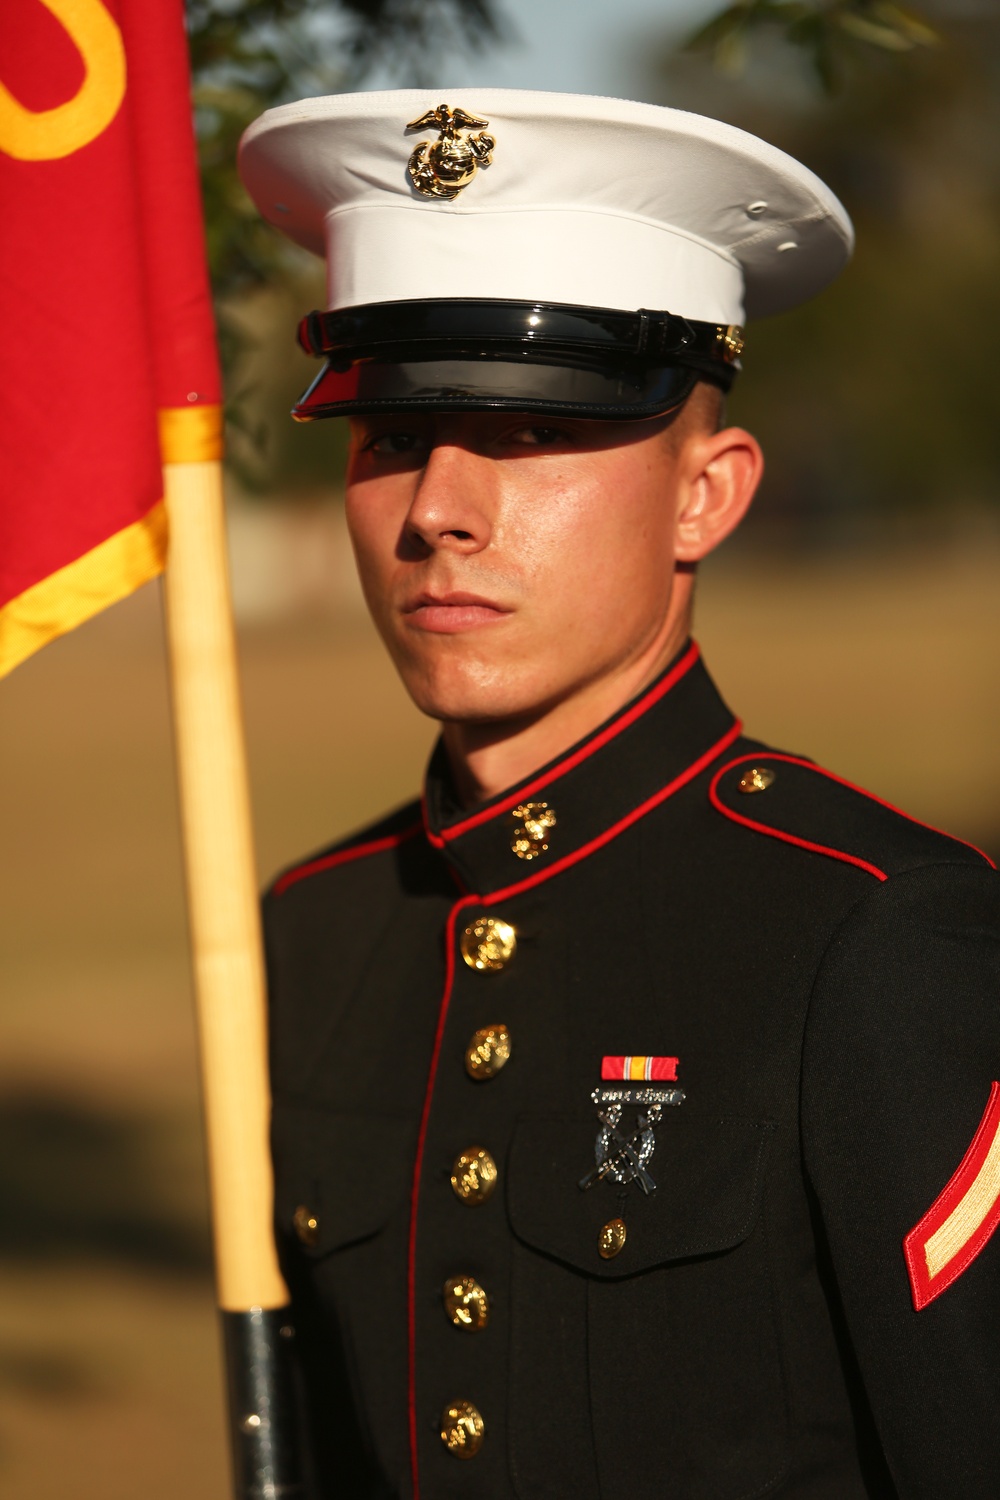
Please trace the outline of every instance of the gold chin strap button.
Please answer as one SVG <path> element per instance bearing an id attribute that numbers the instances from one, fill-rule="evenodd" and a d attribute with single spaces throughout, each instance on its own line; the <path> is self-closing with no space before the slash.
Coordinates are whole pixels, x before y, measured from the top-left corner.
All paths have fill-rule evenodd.
<path id="1" fill-rule="evenodd" d="M 607 1260 L 615 1258 L 621 1251 L 625 1244 L 627 1236 L 626 1226 L 622 1219 L 616 1217 L 601 1227 L 598 1238 L 598 1252 L 601 1258 Z"/>
<path id="2" fill-rule="evenodd" d="M 483 1443 L 485 1432 L 485 1425 L 482 1417 L 475 1405 L 465 1400 L 455 1400 L 442 1411 L 440 1433 L 441 1439 L 447 1451 L 457 1458 L 470 1459 L 477 1455 Z"/>
<path id="3" fill-rule="evenodd" d="M 478 972 L 495 972 L 503 969 L 515 954 L 517 942 L 516 931 L 512 925 L 502 919 L 491 917 L 481 917 L 465 928 L 460 937 L 460 949 L 465 964 Z"/>
<path id="4" fill-rule="evenodd" d="M 511 1036 L 507 1027 L 500 1022 L 477 1030 L 473 1034 L 465 1052 L 465 1065 L 468 1075 L 477 1082 L 491 1079 L 503 1068 L 509 1059 L 511 1048 Z"/>
<path id="5" fill-rule="evenodd" d="M 472 1146 L 458 1155 L 454 1163 L 450 1180 L 454 1192 L 461 1201 L 471 1206 L 482 1204 L 492 1195 L 498 1181 L 498 1169 L 492 1156 L 484 1147 Z"/>
<path id="6" fill-rule="evenodd" d="M 300 1242 L 308 1247 L 315 1247 L 319 1238 L 319 1222 L 317 1217 L 306 1205 L 301 1205 L 296 1208 L 293 1217 L 293 1227 Z"/>
<path id="7" fill-rule="evenodd" d="M 557 825 L 556 813 L 549 803 L 543 801 L 522 804 L 513 810 L 514 830 L 511 842 L 511 850 L 518 858 L 531 861 L 549 849 L 548 832 Z"/>
<path id="8" fill-rule="evenodd" d="M 752 767 L 741 776 L 738 785 L 739 792 L 747 794 L 761 792 L 769 788 L 774 782 L 776 778 L 775 771 L 767 767 Z"/>
<path id="9" fill-rule="evenodd" d="M 728 363 L 733 363 L 740 357 L 745 347 L 745 338 L 743 326 L 738 325 L 717 326 L 716 335 L 716 342 L 722 346 L 724 360 Z"/>
<path id="10" fill-rule="evenodd" d="M 469 1332 L 476 1332 L 485 1328 L 489 1320 L 489 1299 L 481 1285 L 472 1277 L 452 1277 L 445 1282 L 443 1292 L 444 1305 L 447 1316 L 456 1327 Z"/>

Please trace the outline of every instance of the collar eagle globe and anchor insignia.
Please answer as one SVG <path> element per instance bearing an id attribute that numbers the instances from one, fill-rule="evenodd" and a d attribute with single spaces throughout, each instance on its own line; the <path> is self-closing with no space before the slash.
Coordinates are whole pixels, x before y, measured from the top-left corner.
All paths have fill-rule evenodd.
<path id="1" fill-rule="evenodd" d="M 444 102 L 407 125 L 406 130 L 438 129 L 438 140 L 421 142 L 412 153 L 407 164 L 407 171 L 415 190 L 423 196 L 452 200 L 472 182 L 480 166 L 486 167 L 490 165 L 496 144 L 495 138 L 483 130 L 489 121 L 471 115 L 460 108 L 453 110 Z M 480 130 L 477 136 L 462 136 L 460 131 Z"/>
<path id="2" fill-rule="evenodd" d="M 530 861 L 549 850 L 548 834 L 557 825 L 556 811 L 547 801 L 524 803 L 515 808 L 511 814 L 514 825 L 510 848 L 519 859 Z"/>

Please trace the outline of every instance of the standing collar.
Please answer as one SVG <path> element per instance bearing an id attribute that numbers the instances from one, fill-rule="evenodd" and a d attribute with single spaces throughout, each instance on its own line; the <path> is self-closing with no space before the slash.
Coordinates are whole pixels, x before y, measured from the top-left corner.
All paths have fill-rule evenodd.
<path id="1" fill-rule="evenodd" d="M 741 727 L 720 697 L 701 660 L 699 647 L 691 641 L 649 687 L 583 740 L 509 790 L 470 811 L 456 808 L 451 774 L 442 740 L 437 743 L 428 768 L 424 800 L 424 818 L 428 840 L 443 853 L 463 888 L 490 897 L 551 876 L 599 848 L 709 765 L 738 735 Z"/>

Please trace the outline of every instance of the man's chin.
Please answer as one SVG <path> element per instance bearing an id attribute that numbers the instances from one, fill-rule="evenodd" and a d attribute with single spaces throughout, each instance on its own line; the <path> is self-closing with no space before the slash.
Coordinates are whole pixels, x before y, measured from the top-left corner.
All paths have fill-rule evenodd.
<path id="1" fill-rule="evenodd" d="M 552 696 L 537 682 L 525 680 L 526 675 L 514 669 L 500 670 L 493 663 L 460 671 L 451 670 L 434 672 L 401 670 L 404 685 L 419 710 L 429 717 L 443 723 L 482 725 L 524 722 L 547 710 Z"/>

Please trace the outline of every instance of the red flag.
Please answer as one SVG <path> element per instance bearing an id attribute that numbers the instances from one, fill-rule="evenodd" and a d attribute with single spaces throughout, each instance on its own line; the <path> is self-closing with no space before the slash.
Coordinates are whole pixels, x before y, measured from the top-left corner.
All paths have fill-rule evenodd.
<path id="1" fill-rule="evenodd" d="M 0 510 L 0 676 L 38 648 L 158 574 L 167 546 L 161 462 L 218 458 L 220 385 L 207 275 L 182 0 L 6 0 L 0 11 Z"/>

